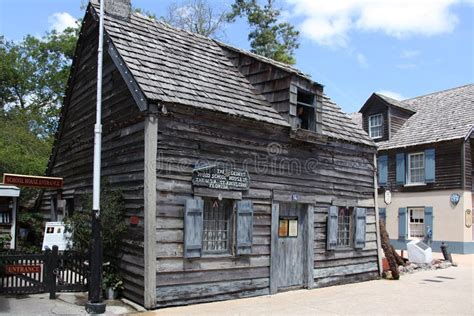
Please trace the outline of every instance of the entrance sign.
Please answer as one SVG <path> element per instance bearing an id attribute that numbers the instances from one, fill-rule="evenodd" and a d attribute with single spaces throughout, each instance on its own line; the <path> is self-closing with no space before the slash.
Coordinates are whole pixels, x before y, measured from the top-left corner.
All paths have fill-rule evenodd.
<path id="1" fill-rule="evenodd" d="M 41 273 L 41 266 L 39 265 L 6 265 L 5 268 L 5 274 L 11 275 L 15 275 L 29 273 Z"/>
<path id="2" fill-rule="evenodd" d="M 62 222 L 47 222 L 46 224 L 43 243 L 42 248 L 43 252 L 47 248 L 52 249 L 54 245 L 58 246 L 58 250 L 62 251 L 66 250 L 71 238 L 71 234 L 65 232 L 65 224 Z"/>
<path id="3" fill-rule="evenodd" d="M 3 177 L 3 183 L 8 184 L 27 187 L 44 188 L 49 188 L 58 189 L 63 187 L 63 178 L 51 177 L 32 176 L 13 174 L 9 174 L 5 173 Z"/>
<path id="4" fill-rule="evenodd" d="M 192 182 L 194 186 L 201 186 L 215 189 L 234 190 L 249 190 L 250 180 L 249 175 L 247 171 L 242 169 L 238 169 L 228 168 L 213 166 L 208 166 L 193 170 Z"/>

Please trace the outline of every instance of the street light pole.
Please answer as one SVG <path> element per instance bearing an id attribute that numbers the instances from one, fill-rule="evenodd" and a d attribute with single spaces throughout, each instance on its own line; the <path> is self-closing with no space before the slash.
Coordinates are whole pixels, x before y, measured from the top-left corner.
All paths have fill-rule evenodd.
<path id="1" fill-rule="evenodd" d="M 103 260 L 102 251 L 101 225 L 100 222 L 100 192 L 101 156 L 102 126 L 101 121 L 102 89 L 103 53 L 104 12 L 104 0 L 100 0 L 99 32 L 98 46 L 97 81 L 96 116 L 96 123 L 94 127 L 94 150 L 93 173 L 93 196 L 92 219 L 92 232 L 90 258 L 89 298 L 85 307 L 87 312 L 94 314 L 98 314 L 105 313 L 106 306 L 102 299 L 101 291 L 102 269 Z"/>

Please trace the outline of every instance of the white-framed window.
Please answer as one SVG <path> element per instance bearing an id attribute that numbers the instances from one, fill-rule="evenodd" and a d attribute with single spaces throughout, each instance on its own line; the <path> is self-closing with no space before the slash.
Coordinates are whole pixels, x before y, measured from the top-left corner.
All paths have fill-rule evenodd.
<path id="1" fill-rule="evenodd" d="M 408 169 L 407 184 L 421 184 L 425 183 L 425 159 L 424 152 L 420 152 L 418 153 L 414 153 L 408 154 Z"/>
<path id="2" fill-rule="evenodd" d="M 350 247 L 352 246 L 353 214 L 353 207 L 340 207 L 338 211 L 338 222 L 337 245 L 338 248 L 343 248 Z"/>
<path id="3" fill-rule="evenodd" d="M 373 139 L 382 138 L 383 136 L 383 117 L 381 113 L 369 116 L 368 120 L 368 124 L 369 136 Z"/>
<path id="4" fill-rule="evenodd" d="M 423 208 L 417 207 L 419 208 L 408 208 L 409 221 L 408 230 L 409 228 L 408 234 L 409 238 L 423 238 L 425 233 L 424 224 L 424 208 Z"/>

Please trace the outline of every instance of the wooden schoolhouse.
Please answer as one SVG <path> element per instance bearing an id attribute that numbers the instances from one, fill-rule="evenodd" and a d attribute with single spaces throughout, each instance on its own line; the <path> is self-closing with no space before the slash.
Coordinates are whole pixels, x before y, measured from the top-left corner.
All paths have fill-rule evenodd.
<path id="1" fill-rule="evenodd" d="M 375 193 L 376 148 L 372 140 L 323 93 L 323 86 L 293 67 L 244 51 L 199 35 L 180 30 L 131 11 L 129 1 L 106 1 L 104 62 L 102 175 L 112 186 L 122 190 L 126 203 L 126 220 L 130 225 L 123 239 L 120 256 L 121 273 L 125 281 L 124 296 L 149 308 L 188 304 L 271 294 L 291 289 L 314 288 L 379 278 L 380 258 Z M 59 127 L 47 174 L 65 178 L 62 191 L 45 190 L 41 204 L 48 217 L 64 216 L 71 212 L 87 211 L 80 204 L 80 195 L 91 192 L 98 29 L 98 6 L 93 2 L 88 7 L 82 25 Z"/>

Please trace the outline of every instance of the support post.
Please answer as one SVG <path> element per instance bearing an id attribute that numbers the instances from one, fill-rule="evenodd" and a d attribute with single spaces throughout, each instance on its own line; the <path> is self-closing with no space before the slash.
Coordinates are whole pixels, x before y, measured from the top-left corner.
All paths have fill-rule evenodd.
<path id="1" fill-rule="evenodd" d="M 58 250 L 58 246 L 54 245 L 52 250 L 53 251 L 48 254 L 50 255 L 48 263 L 49 265 L 49 299 L 56 299 L 56 282 L 58 270 L 58 257 L 59 253 Z"/>
<path id="2" fill-rule="evenodd" d="M 378 168 L 377 163 L 377 157 L 375 152 L 374 154 L 374 159 L 373 157 L 374 165 L 374 177 L 373 175 L 374 183 L 374 205 L 375 211 L 376 233 L 376 238 L 377 252 L 379 272 L 379 274 L 381 277 L 383 272 L 382 255 L 382 246 L 381 241 L 380 224 L 379 219 L 378 196 L 378 189 L 377 168 Z"/>
<path id="3" fill-rule="evenodd" d="M 276 294 L 278 290 L 278 268 L 279 270 L 278 263 L 278 234 L 279 212 L 279 203 L 274 201 L 272 203 L 271 226 L 271 242 L 270 265 L 270 294 Z"/>
<path id="4" fill-rule="evenodd" d="M 145 117 L 145 143 L 144 172 L 144 293 L 144 304 L 145 308 L 150 309 L 156 307 L 156 217 L 156 212 L 157 196 L 156 192 L 157 162 L 158 117 L 152 113 Z"/>
<path id="5" fill-rule="evenodd" d="M 105 313 L 106 306 L 102 299 L 101 291 L 102 269 L 102 244 L 100 218 L 100 197 L 101 155 L 102 129 L 101 118 L 102 98 L 103 43 L 104 35 L 104 0 L 100 1 L 99 28 L 97 70 L 96 123 L 94 127 L 94 150 L 93 173 L 93 196 L 92 219 L 91 226 L 92 230 L 90 267 L 89 300 L 84 307 L 88 313 L 95 314 Z"/>

